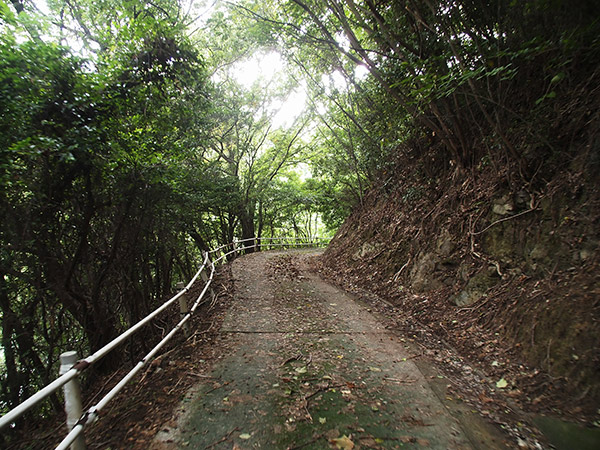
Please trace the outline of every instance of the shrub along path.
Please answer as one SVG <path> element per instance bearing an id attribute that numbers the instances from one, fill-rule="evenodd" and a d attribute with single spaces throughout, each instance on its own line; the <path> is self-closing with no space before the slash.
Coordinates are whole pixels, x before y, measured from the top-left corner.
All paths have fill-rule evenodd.
<path id="1" fill-rule="evenodd" d="M 236 300 L 226 314 L 218 343 L 224 350 L 210 373 L 198 374 L 202 382 L 189 392 L 178 410 L 179 417 L 165 425 L 155 440 L 152 448 L 277 449 L 333 449 L 386 448 L 490 449 L 513 447 L 499 431 L 466 406 L 447 402 L 444 380 L 418 361 L 421 356 L 408 340 L 389 331 L 372 311 L 309 270 L 309 259 L 319 251 L 305 251 L 256 253 L 237 259 L 232 268 Z"/>

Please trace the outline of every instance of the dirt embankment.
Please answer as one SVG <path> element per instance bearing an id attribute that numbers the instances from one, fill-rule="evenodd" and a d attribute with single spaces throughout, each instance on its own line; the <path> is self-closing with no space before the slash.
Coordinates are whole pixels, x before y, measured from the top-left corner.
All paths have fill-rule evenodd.
<path id="1" fill-rule="evenodd" d="M 403 161 L 403 169 L 386 175 L 385 179 L 368 193 L 362 206 L 357 208 L 340 229 L 323 258 L 323 272 L 346 288 L 373 292 L 390 302 L 399 311 L 398 326 L 411 330 L 425 329 L 435 338 L 447 342 L 492 379 L 507 381 L 503 391 L 527 411 L 551 413 L 591 425 L 599 421 L 600 381 L 600 277 L 599 265 L 600 221 L 600 197 L 592 157 L 589 152 L 557 166 L 537 183 L 526 183 L 514 176 L 514 169 L 498 169 L 482 163 L 468 172 L 442 170 L 432 173 L 430 168 L 439 162 L 417 157 Z"/>

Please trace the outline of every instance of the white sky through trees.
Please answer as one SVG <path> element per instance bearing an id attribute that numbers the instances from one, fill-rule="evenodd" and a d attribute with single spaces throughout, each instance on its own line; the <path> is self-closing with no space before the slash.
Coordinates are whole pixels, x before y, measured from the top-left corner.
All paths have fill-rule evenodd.
<path id="1" fill-rule="evenodd" d="M 280 80 L 285 79 L 285 62 L 280 54 L 274 51 L 267 52 L 269 53 L 258 52 L 246 59 L 238 62 L 232 67 L 232 75 L 237 82 L 249 90 L 256 82 L 262 81 L 265 84 L 276 83 Z M 272 123 L 274 128 L 289 128 L 305 109 L 307 93 L 305 84 L 302 83 L 291 91 L 283 102 L 279 100 L 275 100 L 271 105 L 271 109 L 277 112 L 274 117 Z"/>

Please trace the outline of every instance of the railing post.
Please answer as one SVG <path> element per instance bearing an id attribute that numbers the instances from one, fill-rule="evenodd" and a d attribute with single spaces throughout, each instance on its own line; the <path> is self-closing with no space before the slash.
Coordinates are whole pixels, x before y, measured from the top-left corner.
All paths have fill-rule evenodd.
<path id="1" fill-rule="evenodd" d="M 74 378 L 63 386 L 65 401 L 65 410 L 67 418 L 67 427 L 69 433 L 80 419 L 82 415 L 82 405 L 80 384 L 78 378 Z M 60 355 L 60 376 L 69 371 L 79 358 L 76 351 L 68 351 Z M 70 446 L 71 450 L 85 450 L 85 440 L 82 433 Z"/>
<path id="2" fill-rule="evenodd" d="M 187 293 L 185 293 L 179 297 L 180 315 L 181 318 L 188 314 L 189 311 L 187 301 Z M 187 339 L 190 335 L 190 331 L 189 320 L 183 324 L 183 329 L 184 335 Z M 185 282 L 178 282 L 176 285 L 176 291 L 180 291 L 185 288 Z"/>

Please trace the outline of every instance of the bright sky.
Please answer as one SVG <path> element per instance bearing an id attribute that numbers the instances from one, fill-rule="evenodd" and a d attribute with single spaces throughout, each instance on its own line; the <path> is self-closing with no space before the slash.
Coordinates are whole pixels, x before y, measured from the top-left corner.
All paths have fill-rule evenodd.
<path id="1" fill-rule="evenodd" d="M 266 53 L 258 53 L 250 58 L 235 64 L 232 69 L 232 74 L 236 81 L 248 89 L 253 86 L 256 82 L 260 82 L 264 85 L 272 81 L 277 82 L 277 78 L 284 80 L 285 62 L 278 52 L 273 51 Z M 284 102 L 274 101 L 271 106 L 271 111 L 277 111 L 272 122 L 274 128 L 289 128 L 305 109 L 307 101 L 307 89 L 306 82 L 303 82 L 289 94 Z M 328 75 L 323 75 L 322 82 L 329 94 L 333 88 L 342 91 L 349 88 L 349 83 L 341 72 L 337 70 Z M 369 72 L 365 66 L 359 64 L 354 71 L 355 77 L 359 80 L 365 79 Z"/>
<path id="2" fill-rule="evenodd" d="M 259 82 L 264 86 L 271 82 L 277 82 L 279 77 L 280 81 L 285 81 L 285 67 L 286 63 L 278 52 L 273 51 L 266 53 L 258 53 L 246 60 L 237 63 L 233 65 L 231 74 L 237 82 L 248 89 L 252 87 L 255 83 Z M 301 85 L 294 89 L 283 102 L 278 100 L 274 101 L 270 106 L 271 111 L 275 113 L 272 123 L 274 128 L 288 128 L 292 126 L 296 118 L 304 111 L 306 104 L 306 83 L 301 83 Z"/>
<path id="3" fill-rule="evenodd" d="M 288 128 L 292 126 L 296 118 L 305 110 L 307 94 L 306 91 L 306 85 L 300 86 L 290 93 L 286 100 L 281 106 L 278 112 L 274 117 L 272 122 L 274 128 Z"/>
<path id="4" fill-rule="evenodd" d="M 237 82 L 249 89 L 255 82 L 261 79 L 266 83 L 272 81 L 276 76 L 281 75 L 284 67 L 284 62 L 279 53 L 271 51 L 265 54 L 259 53 L 246 60 L 241 61 L 235 64 L 232 69 L 232 74 Z"/>

